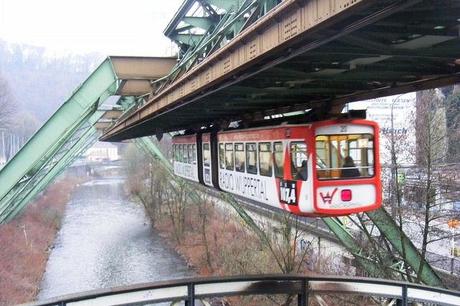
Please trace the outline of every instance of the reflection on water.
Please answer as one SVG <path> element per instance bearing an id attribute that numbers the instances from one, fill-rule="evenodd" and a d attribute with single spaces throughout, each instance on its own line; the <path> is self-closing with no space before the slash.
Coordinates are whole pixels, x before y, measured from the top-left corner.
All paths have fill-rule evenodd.
<path id="1" fill-rule="evenodd" d="M 55 242 L 55 246 L 50 255 L 38 299 L 41 300 L 61 295 L 102 288 L 177 278 L 191 275 L 182 259 L 170 249 L 164 246 L 164 242 L 151 228 L 149 221 L 142 208 L 131 203 L 125 198 L 122 190 L 124 182 L 124 178 L 113 178 L 90 181 L 78 187 L 73 195 L 67 208 L 62 227 Z"/>

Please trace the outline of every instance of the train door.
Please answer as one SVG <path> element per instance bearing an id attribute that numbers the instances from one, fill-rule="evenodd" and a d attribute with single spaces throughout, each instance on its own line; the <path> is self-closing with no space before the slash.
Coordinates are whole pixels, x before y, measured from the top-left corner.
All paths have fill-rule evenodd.
<path id="1" fill-rule="evenodd" d="M 282 208 L 297 214 L 303 214 L 307 215 L 313 213 L 313 208 L 312 191 L 313 187 L 312 178 L 312 166 L 311 149 L 307 140 L 310 132 L 307 127 L 291 127 L 288 134 L 289 138 L 282 141 L 274 141 L 274 159 L 275 176 L 279 179 L 280 197 L 280 201 Z M 282 163 L 285 166 L 281 167 Z"/>

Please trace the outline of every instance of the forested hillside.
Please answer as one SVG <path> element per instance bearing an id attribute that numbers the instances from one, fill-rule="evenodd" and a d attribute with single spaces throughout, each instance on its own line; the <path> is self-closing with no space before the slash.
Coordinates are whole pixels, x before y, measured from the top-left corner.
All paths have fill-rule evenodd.
<path id="1" fill-rule="evenodd" d="M 103 56 L 98 54 L 68 55 L 58 57 L 47 54 L 44 48 L 22 45 L 9 44 L 0 40 L 0 166 L 13 155 L 28 139 L 56 110 L 88 76 L 103 59 Z"/>
<path id="2" fill-rule="evenodd" d="M 57 58 L 51 58 L 46 55 L 44 48 L 35 47 L 23 45 L 13 45 L 0 41 L 0 74 L 8 83 L 15 103 L 20 110 L 25 110 L 29 112 L 41 122 L 47 119 L 99 63 L 103 59 L 102 55 L 95 54 L 77 55 L 69 55 Z"/>

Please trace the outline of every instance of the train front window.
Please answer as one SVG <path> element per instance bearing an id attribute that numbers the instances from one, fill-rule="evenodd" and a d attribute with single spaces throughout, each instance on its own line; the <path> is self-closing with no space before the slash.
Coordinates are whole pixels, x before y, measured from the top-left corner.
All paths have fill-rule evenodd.
<path id="1" fill-rule="evenodd" d="M 322 180 L 329 179 L 344 179 L 353 178 L 372 177 L 374 174 L 374 148 L 373 135 L 369 134 L 351 134 L 347 135 L 321 135 L 316 137 L 316 161 L 317 177 Z"/>
<path id="2" fill-rule="evenodd" d="M 301 180 L 306 181 L 308 176 L 307 162 L 308 158 L 307 151 L 307 145 L 303 142 L 291 142 L 290 146 L 291 156 L 291 170 L 292 178 L 296 180 Z"/>

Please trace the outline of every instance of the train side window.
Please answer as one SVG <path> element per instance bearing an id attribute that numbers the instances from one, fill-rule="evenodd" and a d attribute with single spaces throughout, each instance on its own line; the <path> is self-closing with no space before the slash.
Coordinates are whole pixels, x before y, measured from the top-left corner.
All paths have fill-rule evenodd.
<path id="1" fill-rule="evenodd" d="M 225 152 L 224 145 L 225 144 L 221 143 L 219 145 L 219 163 L 220 169 L 225 169 Z"/>
<path id="2" fill-rule="evenodd" d="M 188 163 L 191 164 L 193 163 L 193 158 L 192 145 L 190 144 L 187 145 L 188 159 Z"/>
<path id="3" fill-rule="evenodd" d="M 284 153 L 283 146 L 282 142 L 275 142 L 274 145 L 274 163 L 275 177 L 282 178 L 284 173 Z"/>
<path id="4" fill-rule="evenodd" d="M 229 170 L 234 170 L 234 158 L 233 145 L 232 143 L 228 143 L 226 144 L 225 145 L 225 159 L 226 169 Z"/>
<path id="5" fill-rule="evenodd" d="M 178 155 L 179 159 L 178 160 L 179 162 L 183 162 L 183 145 L 181 144 L 177 146 L 179 147 L 179 151 L 178 149 Z"/>
<path id="6" fill-rule="evenodd" d="M 192 163 L 195 164 L 196 164 L 197 158 L 196 146 L 194 143 L 191 147 L 192 153 Z"/>
<path id="7" fill-rule="evenodd" d="M 256 144 L 254 143 L 247 143 L 246 146 L 246 162 L 247 166 L 246 169 L 247 173 L 253 174 L 257 174 L 257 153 Z"/>
<path id="8" fill-rule="evenodd" d="M 184 163 L 189 163 L 189 152 L 188 147 L 185 143 L 184 146 L 184 152 L 183 150 L 184 158 Z"/>
<path id="9" fill-rule="evenodd" d="M 243 143 L 236 143 L 235 146 L 235 170 L 239 172 L 245 172 L 245 156 L 244 147 Z"/>
<path id="10" fill-rule="evenodd" d="M 272 175 L 272 156 L 271 143 L 259 143 L 259 163 L 260 175 L 271 177 Z"/>
<path id="11" fill-rule="evenodd" d="M 177 146 L 175 143 L 173 146 L 173 157 L 174 161 L 178 161 L 178 151 Z"/>
<path id="12" fill-rule="evenodd" d="M 307 149 L 307 145 L 303 142 L 290 142 L 291 160 L 291 171 L 292 177 L 296 180 L 301 180 L 306 181 L 308 176 L 307 159 L 308 161 Z"/>
<path id="13" fill-rule="evenodd" d="M 203 143 L 203 162 L 204 166 L 209 167 L 210 165 L 211 158 L 210 147 L 209 143 Z"/>

